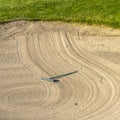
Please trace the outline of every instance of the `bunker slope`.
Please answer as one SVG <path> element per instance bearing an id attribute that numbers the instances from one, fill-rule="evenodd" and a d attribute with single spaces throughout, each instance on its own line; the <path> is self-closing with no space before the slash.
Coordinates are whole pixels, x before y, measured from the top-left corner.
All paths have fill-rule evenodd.
<path id="1" fill-rule="evenodd" d="M 19 21 L 1 25 L 0 26 L 0 120 L 6 120 L 4 119 L 13 120 L 81 120 L 120 120 L 120 30 L 113 30 L 115 29 L 101 27 L 80 25 L 80 26 L 72 24 L 67 24 L 59 22 L 34 22 Z M 79 71 L 75 74 L 71 75 L 58 79 L 61 81 L 56 83 L 47 81 L 42 81 L 40 77 L 47 77 L 49 78 L 57 75 L 71 72 L 72 71 Z"/>

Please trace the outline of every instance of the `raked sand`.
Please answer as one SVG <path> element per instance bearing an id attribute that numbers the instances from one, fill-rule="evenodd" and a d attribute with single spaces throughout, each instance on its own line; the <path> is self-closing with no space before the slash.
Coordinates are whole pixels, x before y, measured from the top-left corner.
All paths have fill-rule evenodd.
<path id="1" fill-rule="evenodd" d="M 0 120 L 120 120 L 120 30 L 115 30 L 111 28 L 93 26 L 81 25 L 70 24 L 58 22 L 39 22 L 15 21 L 0 26 Z M 74 71 L 78 71 L 77 73 L 58 79 L 61 81 L 56 83 L 52 82 L 46 81 L 41 80 L 41 77 L 50 77 L 71 72 Z"/>

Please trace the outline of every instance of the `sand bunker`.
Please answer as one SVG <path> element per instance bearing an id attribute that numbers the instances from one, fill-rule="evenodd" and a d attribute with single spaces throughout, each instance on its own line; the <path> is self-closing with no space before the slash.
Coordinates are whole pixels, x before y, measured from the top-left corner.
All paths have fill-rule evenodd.
<path id="1" fill-rule="evenodd" d="M 4 25 L 0 25 L 0 120 L 120 120 L 120 31 L 107 28 L 94 27 L 86 26 L 81 25 L 81 26 L 59 23 L 39 22 L 31 22 L 19 21 L 17 22 L 12 22 Z M 59 78 L 60 82 L 56 83 L 41 80 L 41 77 L 50 77 L 70 72 L 72 71 L 78 71 L 77 73 L 63 78 Z"/>

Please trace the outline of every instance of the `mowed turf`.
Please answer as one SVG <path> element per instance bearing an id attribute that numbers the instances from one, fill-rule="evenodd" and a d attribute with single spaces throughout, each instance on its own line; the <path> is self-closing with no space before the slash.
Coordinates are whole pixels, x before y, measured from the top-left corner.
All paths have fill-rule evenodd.
<path id="1" fill-rule="evenodd" d="M 57 21 L 74 22 L 80 23 L 95 24 L 102 24 L 108 26 L 114 27 L 116 28 L 120 28 L 120 0 L 0 0 L 0 23 L 3 23 L 9 21 L 18 19 L 35 20 Z"/>

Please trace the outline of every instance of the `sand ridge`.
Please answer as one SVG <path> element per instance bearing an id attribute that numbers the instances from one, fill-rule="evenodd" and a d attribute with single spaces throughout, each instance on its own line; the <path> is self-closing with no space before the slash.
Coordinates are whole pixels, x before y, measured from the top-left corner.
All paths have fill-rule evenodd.
<path id="1" fill-rule="evenodd" d="M 120 31 L 109 28 L 102 28 L 94 26 L 90 26 L 80 25 L 80 26 L 62 23 L 60 22 L 38 22 L 16 21 L 18 22 L 13 22 L 0 26 L 1 35 L 0 42 L 0 119 L 8 119 L 12 120 L 16 119 L 29 120 L 93 120 L 119 120 L 120 118 L 119 114 L 120 110 L 120 72 L 119 74 L 120 67 L 119 60 L 118 56 L 120 55 Z M 78 73 L 60 79 L 60 83 L 54 83 L 40 80 L 41 77 L 50 77 L 69 72 L 78 70 Z"/>

